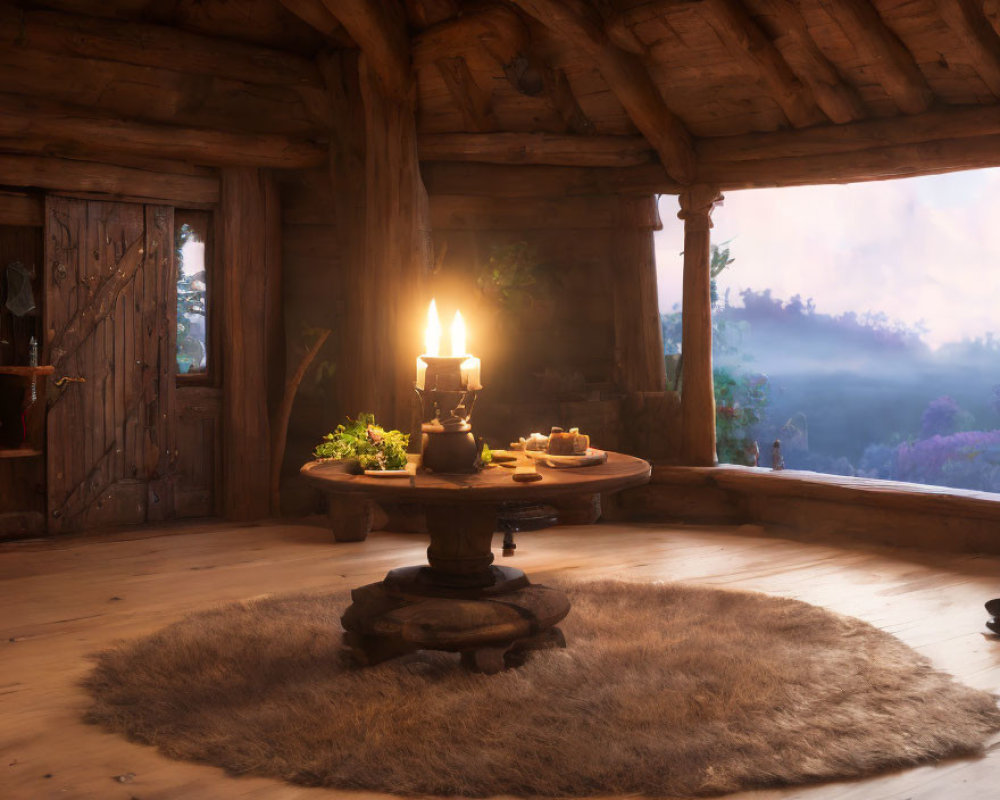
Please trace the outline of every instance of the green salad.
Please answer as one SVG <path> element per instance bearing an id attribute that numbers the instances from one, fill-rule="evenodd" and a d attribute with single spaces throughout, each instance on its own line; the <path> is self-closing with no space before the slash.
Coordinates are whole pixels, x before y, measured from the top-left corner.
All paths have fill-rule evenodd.
<path id="1" fill-rule="evenodd" d="M 406 449 L 409 442 L 409 435 L 396 430 L 387 431 L 375 424 L 374 415 L 370 413 L 362 413 L 354 420 L 348 419 L 346 424 L 338 425 L 334 432 L 326 434 L 321 442 L 314 450 L 315 457 L 343 460 L 357 460 L 363 470 L 393 470 L 405 468 L 407 461 Z"/>

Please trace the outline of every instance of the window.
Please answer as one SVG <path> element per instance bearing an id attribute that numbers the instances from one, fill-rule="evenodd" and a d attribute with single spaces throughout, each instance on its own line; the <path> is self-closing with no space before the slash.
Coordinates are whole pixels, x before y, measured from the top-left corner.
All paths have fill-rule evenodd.
<path id="1" fill-rule="evenodd" d="M 713 216 L 713 352 L 717 415 L 717 447 L 720 462 L 753 464 L 758 451 L 760 466 L 771 467 L 773 441 L 780 440 L 785 467 L 826 473 L 1000 492 L 1000 324 L 995 313 L 1000 301 L 1000 240 L 996 232 L 1000 168 L 846 186 L 823 186 L 731 192 Z M 680 293 L 667 274 L 660 293 L 665 325 L 671 324 Z M 671 255 L 678 250 L 680 225 L 665 213 L 661 248 Z"/>
<path id="2" fill-rule="evenodd" d="M 210 213 L 203 211 L 176 210 L 175 215 L 175 230 L 177 313 L 176 360 L 178 376 L 208 376 L 211 360 L 209 333 L 210 253 Z"/>

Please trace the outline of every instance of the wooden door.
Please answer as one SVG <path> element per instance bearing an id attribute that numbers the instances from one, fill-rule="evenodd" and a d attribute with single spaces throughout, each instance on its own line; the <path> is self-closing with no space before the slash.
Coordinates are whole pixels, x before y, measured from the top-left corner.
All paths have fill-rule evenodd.
<path id="1" fill-rule="evenodd" d="M 48 527 L 53 532 L 162 519 L 172 516 L 171 444 L 174 390 L 173 365 L 176 328 L 172 273 L 173 209 L 169 207 L 94 201 L 51 196 L 46 199 L 45 256 L 45 357 L 56 367 L 48 390 L 47 457 Z M 84 379 L 57 386 L 59 377 Z"/>

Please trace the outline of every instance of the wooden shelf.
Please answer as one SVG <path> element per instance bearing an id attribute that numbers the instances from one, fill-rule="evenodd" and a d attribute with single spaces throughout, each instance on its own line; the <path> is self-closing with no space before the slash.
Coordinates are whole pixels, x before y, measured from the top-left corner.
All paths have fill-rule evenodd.
<path id="1" fill-rule="evenodd" d="M 20 448 L 0 449 L 0 459 L 14 458 L 37 457 L 43 455 L 43 451 L 39 449 L 25 448 Z"/>
<path id="2" fill-rule="evenodd" d="M 0 365 L 0 375 L 6 374 L 27 377 L 50 375 L 54 373 L 54 366 L 50 365 L 45 365 L 33 367 L 29 366 L 16 366 L 10 365 L 8 366 Z"/>

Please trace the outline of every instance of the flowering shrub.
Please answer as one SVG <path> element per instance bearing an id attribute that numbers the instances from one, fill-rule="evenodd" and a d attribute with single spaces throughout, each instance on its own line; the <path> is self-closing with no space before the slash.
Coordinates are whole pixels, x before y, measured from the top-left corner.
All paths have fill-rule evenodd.
<path id="1" fill-rule="evenodd" d="M 898 445 L 896 455 L 896 479 L 906 481 L 995 492 L 1000 492 L 1000 430 L 987 431 L 965 431 L 946 436 L 937 435 L 920 441 Z"/>
<path id="2" fill-rule="evenodd" d="M 753 452 L 757 426 L 761 420 L 768 401 L 768 379 L 765 375 L 736 372 L 724 367 L 716 367 L 714 372 L 716 411 L 717 454 L 720 463 L 755 465 Z"/>
<path id="3" fill-rule="evenodd" d="M 957 419 L 959 414 L 959 405 L 949 396 L 942 396 L 930 402 L 921 417 L 921 439 L 927 439 L 934 436 L 945 436 L 955 432 Z"/>

